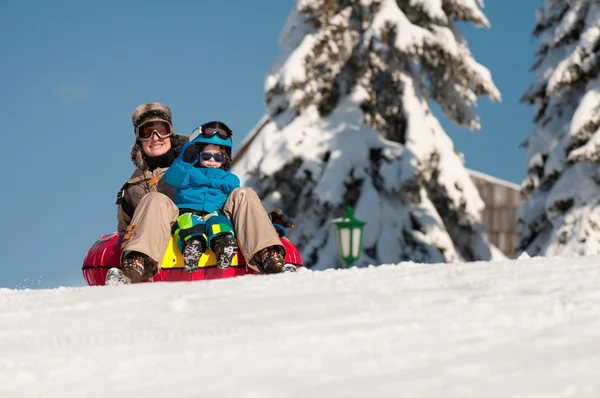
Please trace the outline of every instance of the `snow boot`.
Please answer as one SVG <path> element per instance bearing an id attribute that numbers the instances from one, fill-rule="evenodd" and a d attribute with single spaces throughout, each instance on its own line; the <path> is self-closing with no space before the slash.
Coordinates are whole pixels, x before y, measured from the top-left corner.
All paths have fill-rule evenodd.
<path id="1" fill-rule="evenodd" d="M 202 241 L 199 239 L 190 238 L 186 243 L 182 253 L 184 261 L 184 270 L 189 273 L 193 273 L 198 271 L 198 264 L 201 257 L 205 249 Z"/>
<path id="2" fill-rule="evenodd" d="M 105 285 L 110 286 L 115 286 L 129 284 L 132 282 L 127 278 L 126 278 L 122 270 L 116 267 L 113 267 L 108 270 L 105 281 Z"/>
<path id="3" fill-rule="evenodd" d="M 292 264 L 285 263 L 281 271 L 282 273 L 287 272 L 297 272 L 297 267 Z"/>
<path id="4" fill-rule="evenodd" d="M 229 269 L 232 260 L 238 249 L 236 241 L 232 235 L 227 234 L 219 236 L 214 239 L 214 244 L 215 252 L 217 259 L 217 268 L 221 270 Z"/>
<path id="5" fill-rule="evenodd" d="M 130 283 L 140 283 L 144 279 L 145 273 L 146 263 L 151 266 L 150 262 L 154 263 L 145 255 L 141 253 L 132 251 L 126 254 L 124 259 L 122 263 L 122 271 L 125 278 L 129 280 Z"/>
<path id="6" fill-rule="evenodd" d="M 271 246 L 259 251 L 252 259 L 252 263 L 258 266 L 264 273 L 269 274 L 288 272 L 295 272 L 297 267 L 285 263 L 284 252 L 285 254 L 285 249 L 280 246 Z"/>

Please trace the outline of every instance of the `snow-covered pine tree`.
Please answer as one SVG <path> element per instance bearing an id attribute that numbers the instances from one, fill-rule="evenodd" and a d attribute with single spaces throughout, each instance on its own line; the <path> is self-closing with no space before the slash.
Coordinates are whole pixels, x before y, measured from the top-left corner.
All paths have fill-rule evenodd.
<path id="1" fill-rule="evenodd" d="M 354 206 L 356 218 L 366 221 L 363 252 L 356 265 L 392 263 L 405 260 L 419 262 L 452 262 L 490 259 L 496 252 L 486 239 L 480 216 L 483 203 L 451 141 L 431 112 L 427 100 L 434 100 L 451 121 L 471 129 L 480 128 L 479 119 L 473 108 L 479 95 L 499 100 L 500 96 L 488 70 L 475 61 L 455 22 L 462 21 L 484 27 L 490 25 L 481 10 L 483 0 L 297 0 L 280 35 L 280 52 L 267 76 L 265 86 L 268 115 L 233 168 L 243 182 L 255 188 L 268 208 L 278 205 L 293 217 L 296 225 L 289 235 L 300 249 L 305 263 L 317 270 L 336 265 L 336 246 L 331 221 L 343 214 L 346 205 Z"/>
<path id="2" fill-rule="evenodd" d="M 600 2 L 592 0 L 573 0 L 569 1 L 545 0 L 542 7 L 538 10 L 533 34 L 541 39 L 533 69 L 536 73 L 536 80 L 522 99 L 535 107 L 535 129 L 524 142 L 528 150 L 528 164 L 527 175 L 522 184 L 523 200 L 518 210 L 518 251 L 526 251 L 529 255 L 568 256 L 600 254 L 600 20 Z"/>

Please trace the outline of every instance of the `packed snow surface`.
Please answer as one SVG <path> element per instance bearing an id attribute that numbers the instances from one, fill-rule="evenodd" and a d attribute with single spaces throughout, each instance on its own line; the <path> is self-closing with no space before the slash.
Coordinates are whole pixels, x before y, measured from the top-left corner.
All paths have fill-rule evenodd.
<path id="1" fill-rule="evenodd" d="M 435 398 L 466 397 L 600 397 L 600 259 L 589 257 L 576 259 L 538 258 L 509 261 L 428 265 L 409 263 L 368 268 L 263 276 L 251 276 L 207 282 L 181 283 L 160 283 L 115 287 L 62 288 L 47 290 L 0 290 L 0 397 L 145 397 L 302 397 L 430 397 Z"/>

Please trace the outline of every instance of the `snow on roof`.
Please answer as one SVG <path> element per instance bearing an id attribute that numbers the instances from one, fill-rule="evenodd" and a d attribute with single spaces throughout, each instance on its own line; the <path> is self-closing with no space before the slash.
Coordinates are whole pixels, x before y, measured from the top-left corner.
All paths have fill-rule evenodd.
<path id="1" fill-rule="evenodd" d="M 520 191 L 521 187 L 517 184 L 488 175 L 471 169 L 467 169 L 468 173 L 472 176 L 495 184 L 504 186 L 517 191 Z"/>
<path id="2" fill-rule="evenodd" d="M 234 166 L 237 160 L 241 159 L 254 139 L 257 137 L 260 132 L 264 127 L 270 120 L 269 114 L 265 114 L 254 127 L 246 136 L 240 144 L 239 149 L 234 153 L 231 165 Z"/>

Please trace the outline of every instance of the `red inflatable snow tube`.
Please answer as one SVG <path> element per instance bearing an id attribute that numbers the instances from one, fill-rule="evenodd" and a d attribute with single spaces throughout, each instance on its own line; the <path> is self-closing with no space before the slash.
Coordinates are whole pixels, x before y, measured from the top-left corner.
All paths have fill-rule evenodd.
<path id="1" fill-rule="evenodd" d="M 123 233 L 116 232 L 108 235 L 101 235 L 100 239 L 91 247 L 86 256 L 82 268 L 84 278 L 88 286 L 105 285 L 105 278 L 109 268 L 116 267 L 120 267 L 121 244 L 123 239 Z M 163 267 L 158 275 L 153 278 L 153 282 L 164 281 L 190 281 L 201 280 L 220 279 L 240 276 L 248 274 L 256 274 L 257 272 L 247 266 L 241 252 L 238 251 L 236 264 L 225 270 L 219 270 L 215 265 L 201 266 L 197 272 L 193 273 L 187 273 L 180 267 L 175 266 L 171 268 Z M 286 238 L 282 236 L 281 243 L 285 246 L 287 254 L 285 261 L 298 267 L 302 266 L 302 260 L 299 252 L 296 246 Z"/>

